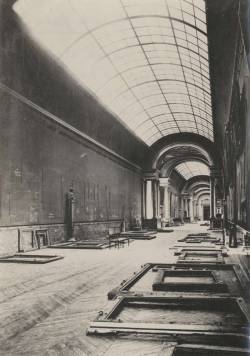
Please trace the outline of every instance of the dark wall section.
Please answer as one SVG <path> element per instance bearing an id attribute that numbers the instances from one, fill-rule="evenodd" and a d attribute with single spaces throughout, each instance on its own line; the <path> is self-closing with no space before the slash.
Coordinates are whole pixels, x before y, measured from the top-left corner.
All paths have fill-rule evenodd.
<path id="1" fill-rule="evenodd" d="M 173 170 L 170 176 L 170 182 L 174 189 L 175 189 L 181 193 L 182 190 L 184 186 L 186 181 L 177 171 Z"/>
<path id="2" fill-rule="evenodd" d="M 114 232 L 118 230 L 123 219 L 132 224 L 135 218 L 140 217 L 141 207 L 141 175 L 136 169 L 132 169 L 127 163 L 105 152 L 67 130 L 50 121 L 41 113 L 29 107 L 10 95 L 0 90 L 1 114 L 0 165 L 0 194 L 1 198 L 0 211 L 0 226 L 8 226 L 11 230 L 0 228 L 0 242 L 4 247 L 3 254 L 9 251 L 9 243 L 5 242 L 8 236 L 11 240 L 11 252 L 16 252 L 13 241 L 17 241 L 17 229 L 13 233 L 13 226 L 19 227 L 25 225 L 44 225 L 49 228 L 52 241 L 67 239 L 65 221 L 66 207 L 66 195 L 70 188 L 74 188 L 75 198 L 74 208 L 75 234 L 76 238 L 93 238 L 106 236 L 110 230 Z"/>
<path id="3" fill-rule="evenodd" d="M 249 64 L 249 40 L 250 36 L 249 27 L 249 8 L 250 0 L 224 0 L 220 1 L 208 0 L 208 33 L 209 37 L 212 87 L 213 92 L 216 132 L 217 132 L 216 141 L 217 145 L 221 147 L 221 151 L 223 155 L 223 173 L 224 187 L 225 219 L 227 228 L 231 231 L 233 237 L 245 235 L 247 230 L 250 231 L 250 152 L 249 138 L 250 116 Z"/>
<path id="4" fill-rule="evenodd" d="M 2 111 L 0 150 L 1 158 L 1 202 L 0 219 L 1 225 L 64 223 L 66 194 L 71 186 L 75 192 L 75 221 L 96 221 L 117 220 L 136 216 L 140 211 L 140 174 L 132 169 L 105 156 L 92 148 L 85 142 L 66 130 L 50 122 L 40 113 L 28 107 L 9 95 L 1 94 L 1 113 Z"/>
<path id="5" fill-rule="evenodd" d="M 207 18 L 208 34 L 209 54 L 212 97 L 214 119 L 215 131 L 215 138 L 216 144 L 221 150 L 224 137 L 225 125 L 229 117 L 231 101 L 233 77 L 234 73 L 235 59 L 240 28 L 237 15 L 239 6 L 239 0 L 207 0 Z"/>
<path id="6" fill-rule="evenodd" d="M 0 17 L 0 78 L 1 82 L 65 121 L 113 150 L 119 154 L 136 163 L 141 166 L 149 151 L 145 144 L 140 141 L 117 120 L 86 90 L 70 77 L 58 63 L 44 51 L 30 38 L 26 29 L 12 9 L 8 2 L 2 2 Z"/>
<path id="7" fill-rule="evenodd" d="M 75 196 L 74 210 L 75 234 L 77 238 L 90 238 L 104 236 L 119 229 L 123 218 L 130 224 L 141 214 L 141 167 L 148 152 L 148 148 L 127 130 L 86 91 L 77 85 L 57 63 L 33 43 L 17 19 L 8 1 L 0 1 L 0 147 L 0 255 L 17 252 L 17 228 L 35 228 L 43 226 L 48 227 L 52 241 L 61 241 L 66 239 L 65 214 L 66 195 L 70 188 L 74 188 Z M 91 137 L 96 143 L 84 138 L 79 134 L 50 118 L 50 114 Z M 114 151 L 113 153 L 100 147 L 99 143 Z M 25 103 L 25 98 L 29 99 L 32 103 Z M 17 97 L 16 93 L 22 94 L 22 98 Z M 46 109 L 47 113 L 42 112 L 41 108 Z M 39 106 L 34 108 L 33 103 Z"/>

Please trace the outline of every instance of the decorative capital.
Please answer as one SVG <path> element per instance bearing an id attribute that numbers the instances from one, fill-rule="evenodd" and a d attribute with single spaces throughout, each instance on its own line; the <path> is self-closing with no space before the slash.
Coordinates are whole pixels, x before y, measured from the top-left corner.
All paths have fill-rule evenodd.
<path id="1" fill-rule="evenodd" d="M 159 171 L 157 170 L 153 171 L 151 171 L 145 172 L 143 174 L 143 179 L 146 180 L 158 180 L 159 178 Z"/>
<path id="2" fill-rule="evenodd" d="M 168 187 L 169 183 L 169 178 L 159 178 L 159 182 L 161 187 Z"/>

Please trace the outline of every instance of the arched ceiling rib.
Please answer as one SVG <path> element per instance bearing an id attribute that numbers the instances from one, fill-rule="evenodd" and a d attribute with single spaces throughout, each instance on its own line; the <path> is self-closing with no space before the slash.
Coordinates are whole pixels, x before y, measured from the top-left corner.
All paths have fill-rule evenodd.
<path id="1" fill-rule="evenodd" d="M 179 174 L 183 176 L 184 179 L 188 180 L 196 176 L 208 176 L 210 172 L 209 167 L 205 164 L 201 162 L 191 161 L 187 161 L 176 166 L 175 169 Z"/>
<path id="2" fill-rule="evenodd" d="M 189 186 L 188 192 L 191 194 L 195 194 L 197 190 L 201 188 L 205 188 L 210 189 L 210 184 L 208 183 L 196 183 L 196 184 L 190 187 Z"/>
<path id="3" fill-rule="evenodd" d="M 130 129 L 146 143 L 150 145 L 165 136 L 176 133 L 196 133 L 213 141 L 213 133 L 206 25 L 205 0 L 42 0 L 18 0 L 13 7 L 24 22 L 34 38 L 60 60 L 81 84 L 91 90 L 104 105 L 112 112 Z"/>
<path id="4" fill-rule="evenodd" d="M 202 192 L 199 194 L 198 194 L 196 198 L 198 202 L 201 200 L 205 199 L 209 199 L 210 197 L 210 193 L 209 191 L 207 192 Z"/>
<path id="5" fill-rule="evenodd" d="M 194 197 L 198 195 L 199 193 L 203 192 L 210 193 L 210 188 L 208 187 L 204 188 L 201 188 L 196 190 L 193 194 Z"/>
<path id="6" fill-rule="evenodd" d="M 174 168 L 181 163 L 192 160 L 193 161 L 204 162 L 205 164 L 209 164 L 207 154 L 205 155 L 203 151 L 198 147 L 190 145 L 173 145 L 173 147 L 166 148 L 164 152 L 159 158 L 157 162 L 157 167 L 161 172 L 161 176 L 169 176 Z"/>

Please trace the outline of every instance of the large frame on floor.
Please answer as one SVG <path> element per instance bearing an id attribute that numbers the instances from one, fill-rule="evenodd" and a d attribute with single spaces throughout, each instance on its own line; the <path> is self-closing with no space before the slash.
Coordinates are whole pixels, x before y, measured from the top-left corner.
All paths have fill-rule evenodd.
<path id="1" fill-rule="evenodd" d="M 186 343 L 191 343 L 219 345 L 241 347 L 247 347 L 250 343 L 249 329 L 250 313 L 245 303 L 242 298 L 214 296 L 183 296 L 178 298 L 163 296 L 150 296 L 126 296 L 118 298 L 110 310 L 106 313 L 100 312 L 95 321 L 91 323 L 87 331 L 87 335 L 100 335 L 104 336 L 111 335 L 118 335 L 122 336 L 137 335 L 154 337 L 163 336 L 165 341 L 170 341 Z M 159 322 L 142 322 L 141 320 L 121 321 L 119 317 L 123 310 L 132 307 L 132 308 L 165 309 L 172 310 L 173 308 L 179 310 L 182 314 L 184 309 L 200 311 L 205 313 L 208 311 L 228 313 L 234 311 L 237 316 L 238 320 L 230 325 L 221 322 L 220 325 L 206 323 L 206 317 L 202 324 L 195 324 L 165 323 L 159 320 Z"/>
<path id="2" fill-rule="evenodd" d="M 11 256 L 1 257 L 0 259 L 0 263 L 18 263 L 37 264 L 44 264 L 56 261 L 64 258 L 63 256 L 53 255 L 44 255 L 26 254 L 18 253 L 16 254 Z"/>
<path id="3" fill-rule="evenodd" d="M 177 262 L 180 263 L 189 263 L 187 262 L 200 264 L 201 263 L 224 264 L 225 262 L 223 256 L 222 251 L 213 251 L 199 250 L 195 250 L 189 249 L 191 250 L 186 250 L 181 253 L 179 257 Z"/>
<path id="4" fill-rule="evenodd" d="M 49 248 L 66 249 L 105 249 L 113 247 L 117 246 L 115 245 L 117 244 L 113 241 L 97 240 L 82 240 L 77 241 L 72 241 L 61 243 L 56 244 L 48 246 Z"/>
<path id="5" fill-rule="evenodd" d="M 152 288 L 155 291 L 162 291 L 187 292 L 203 292 L 224 293 L 228 293 L 228 288 L 226 284 L 219 280 L 214 272 L 210 270 L 168 270 L 160 269 L 156 274 L 156 276 Z M 175 278 L 178 277 L 182 278 L 182 280 L 173 282 L 165 281 L 166 278 Z M 201 278 L 206 278 L 210 280 L 201 282 L 199 279 L 203 279 Z M 185 278 L 189 278 L 192 280 L 185 281 Z M 197 277 L 198 281 L 194 281 Z"/>
<path id="6" fill-rule="evenodd" d="M 223 347 L 223 346 L 200 345 L 196 344 L 189 344 L 171 345 L 167 344 L 165 348 L 163 348 L 164 356 L 185 356 L 189 355 L 196 356 L 246 356 L 250 354 L 250 349 L 248 348 Z"/>
<path id="7" fill-rule="evenodd" d="M 149 291 L 141 291 L 137 290 L 131 291 L 131 288 L 145 276 L 148 272 L 152 271 L 157 272 L 161 270 L 166 271 L 229 271 L 233 271 L 233 272 L 243 291 L 248 285 L 248 282 L 245 277 L 241 270 L 240 266 L 232 264 L 199 264 L 185 263 L 177 264 L 152 263 L 148 263 L 143 265 L 140 270 L 136 272 L 129 278 L 108 292 L 108 299 L 113 299 L 118 296 L 129 295 L 148 295 L 152 294 L 153 290 Z M 167 292 L 156 292 L 161 293 L 165 294 Z M 217 293 L 221 293 L 219 289 Z M 210 293 L 208 290 L 206 293 Z M 189 292 L 192 293 L 192 291 Z"/>

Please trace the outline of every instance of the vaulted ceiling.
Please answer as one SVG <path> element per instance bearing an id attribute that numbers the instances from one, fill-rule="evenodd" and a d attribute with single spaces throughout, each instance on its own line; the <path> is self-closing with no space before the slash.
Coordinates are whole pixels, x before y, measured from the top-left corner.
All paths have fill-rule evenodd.
<path id="1" fill-rule="evenodd" d="M 185 162 L 180 164 L 175 167 L 175 168 L 180 175 L 181 175 L 187 180 L 196 176 L 208 176 L 210 172 L 210 171 L 209 167 L 205 164 L 201 162 L 191 161 L 187 161 Z"/>
<path id="2" fill-rule="evenodd" d="M 62 64 L 82 86 L 87 87 L 107 109 L 111 111 L 118 119 L 149 146 L 165 136 L 175 133 L 193 133 L 206 137 L 213 142 L 213 132 L 206 24 L 206 12 L 204 0 L 62 0 L 18 0 L 14 5 L 14 9 L 26 26 L 33 38 Z M 179 167 L 184 177 L 190 176 L 193 167 L 189 165 Z"/>

